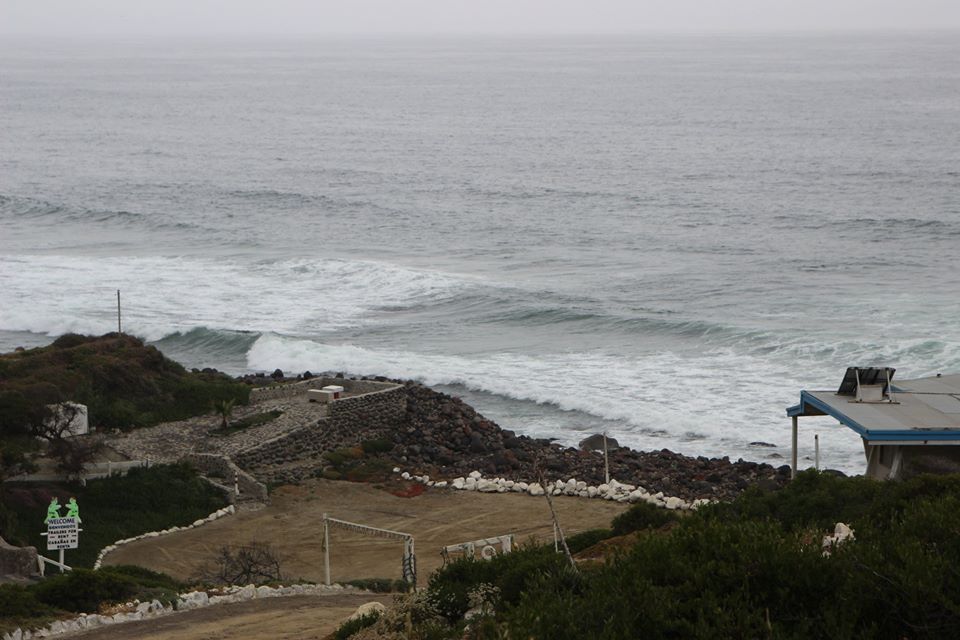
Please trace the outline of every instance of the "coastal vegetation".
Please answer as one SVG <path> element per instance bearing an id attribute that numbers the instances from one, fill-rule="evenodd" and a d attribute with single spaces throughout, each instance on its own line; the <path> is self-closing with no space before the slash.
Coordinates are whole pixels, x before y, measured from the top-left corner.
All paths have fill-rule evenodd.
<path id="1" fill-rule="evenodd" d="M 477 638 L 794 638 L 960 638 L 960 476 L 923 476 L 899 483 L 839 477 L 810 470 L 800 474 L 794 482 L 780 490 L 751 489 L 732 502 L 715 504 L 683 517 L 637 504 L 613 522 L 611 528 L 571 537 L 572 546 L 582 549 L 575 569 L 550 545 L 528 545 L 491 561 L 459 560 L 432 575 L 427 591 L 429 606 L 445 620 L 447 632 L 439 636 L 434 618 L 418 637 Z M 839 521 L 852 526 L 856 537 L 837 545 L 824 545 L 823 539 Z M 598 562 L 594 549 L 604 550 Z"/>
<path id="2" fill-rule="evenodd" d="M 56 460 L 58 469 L 69 477 L 77 477 L 85 464 L 96 455 L 100 442 L 95 438 L 78 439 L 66 437 L 72 418 L 70 405 L 60 405 L 68 401 L 86 405 L 90 428 L 125 430 L 184 419 L 212 411 L 216 405 L 233 407 L 235 403 L 247 403 L 251 387 L 218 372 L 189 371 L 140 339 L 124 334 L 112 333 L 99 337 L 65 334 L 46 347 L 23 349 L 0 355 L 0 532 L 14 528 L 7 520 L 6 480 L 36 470 L 35 459 L 45 453 Z"/>
<path id="3" fill-rule="evenodd" d="M 11 544 L 33 545 L 43 554 L 46 547 L 45 540 L 41 535 L 47 505 L 52 497 L 57 497 L 63 504 L 71 497 L 75 497 L 82 510 L 83 523 L 79 549 L 67 551 L 67 564 L 76 567 L 92 567 L 100 549 L 119 540 L 144 533 L 189 524 L 227 505 L 226 497 L 185 463 L 130 470 L 127 475 L 91 480 L 84 487 L 77 483 L 11 483 L 6 492 L 6 523 L 0 534 Z"/>
<path id="4" fill-rule="evenodd" d="M 183 419 L 210 412 L 218 404 L 248 402 L 250 387 L 221 373 L 189 371 L 140 339 L 124 334 L 111 333 L 100 337 L 65 334 L 48 346 L 16 351 L 0 355 L 0 437 L 7 439 L 28 433 L 44 421 L 48 405 L 66 401 L 78 402 L 87 406 L 91 426 L 109 429 L 127 429 Z"/>
<path id="5" fill-rule="evenodd" d="M 603 527 L 568 537 L 573 563 L 551 545 L 522 542 L 513 553 L 487 561 L 459 560 L 435 572 L 422 592 L 401 596 L 395 609 L 342 626 L 336 637 L 505 638 L 960 638 L 960 476 L 923 476 L 890 484 L 807 470 L 788 484 L 781 470 L 753 463 L 689 459 L 664 451 L 655 458 L 671 468 L 670 487 L 691 494 L 719 487 L 716 496 L 740 495 L 687 513 L 638 502 Z M 36 437 L 46 404 L 70 399 L 88 404 L 94 425 L 124 429 L 216 410 L 221 416 L 221 436 L 276 420 L 280 410 L 263 411 L 231 422 L 232 406 L 246 401 L 249 387 L 212 372 L 192 374 L 134 338 L 111 333 L 103 337 L 64 336 L 49 347 L 0 356 L 0 444 L 5 473 L 27 466 L 37 451 Z M 77 498 L 84 516 L 80 550 L 67 552 L 68 565 L 91 567 L 99 549 L 119 539 L 194 521 L 227 504 L 224 496 L 187 466 L 169 464 L 87 483 L 5 483 L 0 533 L 11 542 L 45 548 L 40 534 L 44 508 L 51 498 Z M 325 450 L 321 462 L 324 478 L 386 483 L 393 495 L 413 495 L 393 490 L 393 461 L 401 455 L 473 466 L 478 460 L 497 468 L 520 469 L 536 458 L 559 473 L 571 464 L 587 473 L 597 464 L 594 456 L 517 436 L 482 418 L 461 402 L 412 385 L 406 386 L 409 440 L 393 432 L 363 434 L 356 444 Z M 80 570 L 33 587 L 0 587 L 0 615 L 9 621 L 40 620 L 70 612 L 91 611 L 106 603 L 180 588 L 160 575 L 136 575 L 136 569 L 106 569 L 96 572 Z M 240 549 L 222 548 L 214 584 L 280 579 L 279 560 L 253 544 Z M 666 476 L 646 458 L 618 449 L 610 457 L 618 470 Z M 855 535 L 839 544 L 823 542 L 839 522 L 851 526 Z M 385 591 L 398 586 L 384 579 L 366 585 Z M 249 570 L 267 564 L 270 571 Z"/>
<path id="6" fill-rule="evenodd" d="M 321 477 L 332 480 L 347 480 L 355 482 L 378 482 L 390 479 L 392 475 L 393 462 L 382 455 L 392 450 L 393 445 L 390 441 L 383 439 L 373 439 L 362 441 L 358 446 L 341 448 L 325 452 L 322 457 L 325 463 L 325 467 Z"/>
<path id="7" fill-rule="evenodd" d="M 113 566 L 98 570 L 78 569 L 64 574 L 52 576 L 41 582 L 28 585 L 5 584 L 0 586 L 0 632 L 21 627 L 38 627 L 58 618 L 83 613 L 96 613 L 105 606 L 133 599 L 149 602 L 155 599 L 165 604 L 173 601 L 184 585 L 168 576 L 135 566 Z"/>

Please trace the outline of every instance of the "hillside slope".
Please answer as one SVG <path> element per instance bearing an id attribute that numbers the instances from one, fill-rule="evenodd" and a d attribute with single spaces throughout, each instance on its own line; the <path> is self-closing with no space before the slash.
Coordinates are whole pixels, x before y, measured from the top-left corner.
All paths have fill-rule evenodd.
<path id="1" fill-rule="evenodd" d="M 182 419 L 210 411 L 215 402 L 230 399 L 245 404 L 249 395 L 249 387 L 222 374 L 214 372 L 191 372 L 133 336 L 111 333 L 100 337 L 65 334 L 49 346 L 0 354 L 0 436 L 14 436 L 38 421 L 45 405 L 68 400 L 88 405 L 90 426 L 126 429 Z"/>

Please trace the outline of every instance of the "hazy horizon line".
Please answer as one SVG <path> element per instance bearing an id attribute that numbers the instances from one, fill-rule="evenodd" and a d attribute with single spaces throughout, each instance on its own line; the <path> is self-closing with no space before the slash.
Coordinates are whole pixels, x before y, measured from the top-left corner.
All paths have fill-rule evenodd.
<path id="1" fill-rule="evenodd" d="M 105 40 L 150 39 L 239 38 L 302 39 L 321 38 L 356 39 L 408 39 L 423 38 L 440 39 L 463 38 L 625 37 L 661 35 L 794 35 L 893 34 L 948 34 L 960 31 L 960 25 L 955 26 L 915 27 L 864 26 L 860 27 L 746 27 L 728 28 L 722 27 L 654 28 L 623 30 L 489 31 L 474 30 L 452 31 L 328 31 L 296 32 L 231 30 L 227 31 L 161 32 L 131 31 L 122 33 L 113 31 L 76 33 L 24 32 L 0 30 L 0 36 L 8 38 L 63 40 Z"/>

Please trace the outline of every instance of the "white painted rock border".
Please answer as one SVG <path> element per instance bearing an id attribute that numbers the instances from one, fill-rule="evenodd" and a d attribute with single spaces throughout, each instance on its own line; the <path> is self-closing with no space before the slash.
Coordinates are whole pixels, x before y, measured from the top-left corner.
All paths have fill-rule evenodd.
<path id="1" fill-rule="evenodd" d="M 95 562 L 93 568 L 95 570 L 99 569 L 105 556 L 119 547 L 132 542 L 147 538 L 154 538 L 185 530 L 196 528 L 218 519 L 235 513 L 235 506 L 231 504 L 210 514 L 204 518 L 196 520 L 192 524 L 184 526 L 176 526 L 160 531 L 149 532 L 130 538 L 119 540 L 101 549 Z"/>
<path id="2" fill-rule="evenodd" d="M 273 587 L 251 585 L 223 588 L 213 595 L 203 591 L 196 591 L 180 594 L 173 605 L 165 605 L 156 599 L 149 603 L 136 600 L 122 604 L 123 611 L 111 615 L 83 614 L 75 618 L 55 621 L 45 627 L 32 630 L 16 629 L 3 635 L 2 640 L 31 640 L 77 632 L 120 623 L 147 620 L 172 614 L 176 612 L 197 609 L 219 604 L 224 604 L 261 598 L 303 595 L 314 595 L 319 596 L 345 592 L 362 592 L 358 589 L 348 588 L 338 584 L 329 585 L 303 584 Z"/>
<path id="3" fill-rule="evenodd" d="M 398 473 L 405 480 L 409 480 L 433 487 L 488 493 L 522 493 L 533 496 L 542 496 L 549 491 L 551 495 L 558 496 L 562 495 L 592 499 L 600 499 L 630 503 L 645 502 L 660 507 L 672 510 L 693 510 L 717 500 L 699 498 L 689 502 L 678 497 L 666 496 L 661 492 L 651 494 L 642 487 L 621 483 L 615 480 L 596 486 L 591 486 L 574 478 L 547 483 L 546 488 L 539 483 L 517 482 L 500 477 L 491 479 L 483 478 L 479 471 L 472 471 L 465 477 L 458 477 L 451 481 L 432 481 L 428 475 L 417 475 L 394 468 L 394 473 Z"/>

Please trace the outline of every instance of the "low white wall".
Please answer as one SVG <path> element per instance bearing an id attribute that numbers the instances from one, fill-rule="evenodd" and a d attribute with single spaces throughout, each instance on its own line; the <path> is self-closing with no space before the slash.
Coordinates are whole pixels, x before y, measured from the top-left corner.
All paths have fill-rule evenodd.
<path id="1" fill-rule="evenodd" d="M 201 519 L 196 520 L 192 524 L 184 526 L 175 526 L 165 530 L 149 532 L 125 539 L 119 540 L 108 546 L 101 549 L 95 562 L 93 568 L 95 570 L 100 568 L 106 555 L 121 546 L 129 543 L 148 538 L 154 538 L 198 527 L 221 518 L 235 513 L 235 505 L 228 505 L 228 506 L 218 510 Z"/>
<path id="2" fill-rule="evenodd" d="M 337 584 L 331 585 L 300 584 L 274 587 L 250 585 L 231 587 L 209 591 L 196 591 L 180 594 L 173 605 L 165 605 L 156 599 L 149 603 L 136 600 L 120 605 L 120 611 L 111 615 L 84 614 L 72 619 L 55 621 L 47 626 L 31 630 L 16 629 L 3 635 L 3 640 L 29 640 L 79 632 L 105 626 L 152 619 L 180 612 L 221 604 L 246 601 L 260 598 L 309 595 L 320 596 L 342 593 L 362 593 L 359 589 L 347 588 Z"/>
<path id="3" fill-rule="evenodd" d="M 533 496 L 542 496 L 549 491 L 552 496 L 567 496 L 591 499 L 601 499 L 628 503 L 645 502 L 660 507 L 672 510 L 681 510 L 696 509 L 715 500 L 703 498 L 688 502 L 678 497 L 666 496 L 661 492 L 651 494 L 642 487 L 618 482 L 612 479 L 610 483 L 592 486 L 583 481 L 578 481 L 574 478 L 549 482 L 544 486 L 539 483 L 518 482 L 502 478 L 483 478 L 479 471 L 473 471 L 465 477 L 459 477 L 451 481 L 441 480 L 436 482 L 426 475 L 414 475 L 394 467 L 394 472 L 400 474 L 403 479 L 421 483 L 432 487 L 488 493 L 521 493 Z"/>

